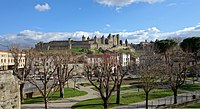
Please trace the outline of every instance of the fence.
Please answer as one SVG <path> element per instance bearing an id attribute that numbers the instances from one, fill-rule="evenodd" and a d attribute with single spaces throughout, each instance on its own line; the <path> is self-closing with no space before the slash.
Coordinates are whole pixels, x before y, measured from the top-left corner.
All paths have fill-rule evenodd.
<path id="1" fill-rule="evenodd" d="M 149 109 L 162 108 L 177 107 L 181 106 L 179 105 L 183 106 L 183 105 L 188 103 L 192 101 L 195 101 L 200 99 L 200 91 L 193 91 L 195 92 L 190 92 L 182 94 L 179 94 L 177 97 L 177 103 L 178 104 L 174 105 L 174 96 L 173 96 L 162 98 L 151 100 L 149 100 L 148 105 L 149 103 L 148 107 Z M 134 105 L 129 105 L 128 108 L 136 108 L 138 109 L 145 108 L 146 102 L 139 102 L 141 103 L 132 104 Z"/>

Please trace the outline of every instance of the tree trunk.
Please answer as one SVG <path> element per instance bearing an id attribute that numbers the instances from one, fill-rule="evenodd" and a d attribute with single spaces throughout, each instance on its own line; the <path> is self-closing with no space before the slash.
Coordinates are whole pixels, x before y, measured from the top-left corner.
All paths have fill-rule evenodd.
<path id="1" fill-rule="evenodd" d="M 116 104 L 120 105 L 120 89 L 121 85 L 119 84 L 117 84 L 117 91 Z"/>
<path id="2" fill-rule="evenodd" d="M 146 109 L 148 109 L 148 96 L 149 92 L 145 92 L 146 96 Z"/>
<path id="3" fill-rule="evenodd" d="M 177 89 L 173 90 L 174 94 L 174 104 L 177 104 Z"/>
<path id="4" fill-rule="evenodd" d="M 60 82 L 60 98 L 64 98 L 64 86 L 62 82 Z"/>
<path id="5" fill-rule="evenodd" d="M 76 89 L 76 80 L 74 80 L 74 89 Z M 75 77 L 75 79 L 76 79 L 76 78 Z"/>
<path id="6" fill-rule="evenodd" d="M 194 85 L 194 80 L 195 82 L 194 77 L 195 76 L 192 77 L 193 83 Z"/>
<path id="7" fill-rule="evenodd" d="M 104 105 L 104 109 L 107 109 L 108 107 L 108 99 L 106 98 L 104 99 L 103 100 L 104 104 L 102 105 Z"/>
<path id="8" fill-rule="evenodd" d="M 48 105 L 47 98 L 48 98 L 47 93 L 47 82 L 46 77 L 45 75 L 44 82 L 44 97 L 43 95 L 44 99 L 45 109 L 49 108 L 48 107 Z"/>
<path id="9" fill-rule="evenodd" d="M 21 83 L 20 86 L 20 99 L 22 103 L 23 100 L 23 90 L 25 83 Z"/>
<path id="10" fill-rule="evenodd" d="M 47 97 L 44 97 L 44 99 L 45 109 L 48 109 L 48 104 Z"/>
<path id="11" fill-rule="evenodd" d="M 69 88 L 69 80 L 65 81 L 67 82 L 67 88 Z"/>

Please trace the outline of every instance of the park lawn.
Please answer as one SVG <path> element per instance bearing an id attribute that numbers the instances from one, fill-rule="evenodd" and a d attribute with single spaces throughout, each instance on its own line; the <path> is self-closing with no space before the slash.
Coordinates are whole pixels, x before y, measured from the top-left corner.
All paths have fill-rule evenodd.
<path id="1" fill-rule="evenodd" d="M 200 84 L 187 84 L 182 86 L 179 88 L 183 90 L 193 91 L 200 90 Z"/>
<path id="2" fill-rule="evenodd" d="M 64 92 L 64 98 L 68 98 L 78 96 L 82 96 L 87 94 L 88 93 L 84 91 L 80 91 L 76 89 L 70 88 L 65 88 L 64 90 L 65 94 Z M 30 99 L 25 99 L 23 103 L 24 104 L 30 104 L 39 102 L 43 102 L 44 101 L 42 96 L 38 97 L 34 97 Z M 50 94 L 49 99 L 50 100 L 54 100 L 63 99 L 59 97 L 59 90 L 55 92 Z"/>
<path id="3" fill-rule="evenodd" d="M 193 78 L 191 77 L 187 77 L 187 80 L 193 80 Z M 194 77 L 194 80 L 197 81 L 197 79 L 198 78 Z M 200 79 L 198 79 L 198 82 L 200 82 Z"/>
<path id="4" fill-rule="evenodd" d="M 125 94 L 121 94 L 121 105 L 127 105 L 133 103 L 145 101 L 145 93 L 142 91 L 138 92 L 133 92 Z M 101 99 L 102 98 L 97 98 L 95 99 L 91 99 L 82 101 L 74 105 L 72 108 L 81 109 L 92 109 L 90 108 L 97 109 L 103 109 L 103 105 L 102 105 L 103 103 Z M 173 95 L 173 92 L 171 90 L 163 89 L 155 89 L 157 90 L 152 90 L 149 95 L 149 100 L 159 98 Z M 109 101 L 109 108 L 114 107 L 119 105 L 115 104 L 116 95 L 112 95 Z"/>
<path id="5" fill-rule="evenodd" d="M 137 88 L 137 86 L 121 86 L 121 90 L 129 90 Z"/>
<path id="6" fill-rule="evenodd" d="M 200 103 L 196 103 L 194 104 L 189 105 L 185 107 L 182 108 L 200 108 Z"/>
<path id="7" fill-rule="evenodd" d="M 124 90 L 129 90 L 137 88 L 137 86 L 121 86 L 121 91 Z M 94 87 L 90 88 L 96 91 L 97 91 L 99 90 Z M 115 86 L 115 92 L 116 90 L 117 86 L 116 88 Z M 112 88 L 111 86 L 110 89 Z"/>

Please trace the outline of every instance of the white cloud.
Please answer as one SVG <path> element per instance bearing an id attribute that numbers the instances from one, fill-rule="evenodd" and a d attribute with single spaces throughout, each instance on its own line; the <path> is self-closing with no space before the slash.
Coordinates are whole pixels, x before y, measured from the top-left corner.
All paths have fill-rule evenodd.
<path id="1" fill-rule="evenodd" d="M 35 9 L 36 10 L 41 12 L 44 11 L 50 10 L 52 8 L 48 5 L 50 4 L 44 3 L 46 4 L 38 4 L 34 7 Z"/>
<path id="2" fill-rule="evenodd" d="M 119 13 L 121 12 L 122 7 L 119 7 L 115 8 L 115 11 Z"/>
<path id="3" fill-rule="evenodd" d="M 176 3 L 171 3 L 167 4 L 167 7 L 176 6 L 178 4 Z"/>
<path id="4" fill-rule="evenodd" d="M 146 29 L 150 32 L 157 33 L 161 31 L 157 28 L 155 27 L 151 27 L 153 28 Z"/>
<path id="5" fill-rule="evenodd" d="M 110 24 L 106 24 L 106 28 L 107 26 L 108 28 L 112 26 Z"/>
<path id="6" fill-rule="evenodd" d="M 41 41 L 46 42 L 58 40 L 68 40 L 68 38 L 71 38 L 73 40 L 81 40 L 81 38 L 83 35 L 87 37 L 89 37 L 87 36 L 93 37 L 96 35 L 97 37 L 101 37 L 103 35 L 107 36 L 110 33 L 103 33 L 98 31 L 94 32 L 89 32 L 79 31 L 71 33 L 69 32 L 40 32 L 29 30 L 24 30 L 20 32 L 18 33 L 20 34 L 12 34 L 0 36 L 0 44 L 6 45 L 19 44 L 25 46 L 29 45 L 30 46 L 34 46 L 36 43 Z M 153 27 L 142 30 L 134 31 L 133 32 L 123 31 L 115 33 L 111 33 L 114 34 L 120 34 L 120 38 L 123 40 L 128 39 L 129 42 L 132 43 L 138 43 L 145 40 L 151 41 L 155 41 L 157 39 L 163 39 L 175 37 L 181 37 L 183 38 L 195 36 L 200 36 L 200 24 L 197 25 L 192 27 L 190 27 L 184 28 L 184 29 L 173 32 L 165 32 L 167 33 L 160 32 L 159 28 Z M 1 45 L 0 48 L 2 48 Z"/>
<path id="7" fill-rule="evenodd" d="M 155 27 L 151 27 L 153 28 L 149 28 L 145 30 L 140 30 L 132 32 L 119 32 L 118 35 L 119 33 L 123 40 L 124 39 L 128 39 L 129 42 L 134 43 L 138 43 L 145 40 L 153 40 L 158 39 L 156 38 L 158 37 L 153 35 L 156 34 L 160 32 L 160 30 Z"/>
<path id="8" fill-rule="evenodd" d="M 154 3 L 164 1 L 162 0 L 96 0 L 97 3 L 109 6 L 123 7 L 134 3 L 146 3 L 153 4 Z"/>

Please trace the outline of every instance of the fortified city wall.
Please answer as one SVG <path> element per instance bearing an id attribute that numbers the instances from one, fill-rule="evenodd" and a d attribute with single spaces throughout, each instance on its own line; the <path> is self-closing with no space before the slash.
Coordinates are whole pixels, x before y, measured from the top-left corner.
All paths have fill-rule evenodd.
<path id="1" fill-rule="evenodd" d="M 61 50 L 75 48 L 80 48 L 97 49 L 101 48 L 106 49 L 111 47 L 120 46 L 121 46 L 120 42 L 120 38 L 119 34 L 113 35 L 110 34 L 106 37 L 104 37 L 104 35 L 101 37 L 97 38 L 97 36 L 91 37 L 88 36 L 88 37 L 83 36 L 82 39 L 83 40 L 77 41 L 71 40 L 71 38 L 68 38 L 68 40 L 60 41 L 51 41 L 46 43 L 40 42 L 35 45 L 35 48 L 38 50 Z"/>

